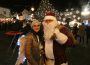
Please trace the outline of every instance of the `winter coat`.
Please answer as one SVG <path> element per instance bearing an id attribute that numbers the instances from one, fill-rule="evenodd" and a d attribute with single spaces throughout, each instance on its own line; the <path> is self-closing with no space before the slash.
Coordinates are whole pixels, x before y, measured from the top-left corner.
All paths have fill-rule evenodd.
<path id="1" fill-rule="evenodd" d="M 65 34 L 68 38 L 68 39 L 64 44 L 60 44 L 60 42 L 59 42 L 55 39 L 53 39 L 53 51 L 55 59 L 54 58 L 55 62 L 55 65 L 59 65 L 63 63 L 66 63 L 68 61 L 66 55 L 66 51 L 65 53 L 67 46 L 71 46 L 71 48 L 74 44 L 72 43 L 74 43 L 71 32 L 69 31 L 67 27 L 63 26 L 59 28 L 59 31 Z M 46 61 L 48 58 L 47 59 L 45 55 Z M 45 48 L 45 43 L 44 46 Z M 45 49 L 44 48 L 44 50 L 45 50 Z"/>
<path id="2" fill-rule="evenodd" d="M 31 65 L 43 65 L 43 63 L 42 56 L 40 52 L 41 52 L 40 45 L 40 41 L 38 41 L 38 38 L 36 34 L 30 33 L 26 35 L 25 40 L 26 41 L 25 44 L 26 44 L 25 47 L 25 54 L 26 58 Z"/>

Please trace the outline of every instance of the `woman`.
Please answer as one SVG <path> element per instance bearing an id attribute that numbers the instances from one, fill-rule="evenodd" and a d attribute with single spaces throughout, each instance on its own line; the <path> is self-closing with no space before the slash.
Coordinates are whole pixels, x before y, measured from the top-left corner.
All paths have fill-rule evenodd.
<path id="1" fill-rule="evenodd" d="M 32 24 L 31 25 L 31 29 L 32 29 L 30 33 L 27 34 L 25 40 L 26 40 L 25 45 L 25 55 L 27 60 L 29 64 L 30 65 L 43 65 L 42 55 L 41 52 L 42 48 L 42 44 L 41 44 L 43 37 L 42 39 L 43 35 L 42 37 L 43 34 L 41 30 L 41 26 L 40 28 L 41 24 L 38 20 L 33 20 Z"/>
<path id="2" fill-rule="evenodd" d="M 16 65 L 24 64 L 22 63 L 24 62 L 23 59 L 26 58 L 28 62 L 27 61 L 27 65 L 44 65 L 41 63 L 43 63 L 42 59 L 41 52 L 40 52 L 42 48 L 41 43 L 43 39 L 43 37 L 42 39 L 43 35 L 42 37 L 43 33 L 42 29 L 41 24 L 38 20 L 34 19 L 33 20 L 31 24 L 31 31 L 30 29 L 31 32 L 27 34 L 26 35 L 19 38 L 20 45 L 19 52 L 18 61 L 17 59 Z"/>

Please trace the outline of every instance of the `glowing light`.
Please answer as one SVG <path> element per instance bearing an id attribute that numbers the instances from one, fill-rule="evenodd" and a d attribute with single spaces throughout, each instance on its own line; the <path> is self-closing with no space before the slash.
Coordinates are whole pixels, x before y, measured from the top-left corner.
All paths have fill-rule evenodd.
<path id="1" fill-rule="evenodd" d="M 19 19 L 18 13 L 16 16 L 17 19 Z"/>
<path id="2" fill-rule="evenodd" d="M 76 13 L 77 14 L 81 13 L 77 10 Z"/>
<path id="3" fill-rule="evenodd" d="M 75 8 L 71 8 L 72 12 L 74 9 Z"/>
<path id="4" fill-rule="evenodd" d="M 87 19 L 85 24 L 88 25 L 88 21 Z"/>
<path id="5" fill-rule="evenodd" d="M 67 8 L 66 11 L 69 11 Z"/>
<path id="6" fill-rule="evenodd" d="M 86 16 L 90 14 L 90 12 L 89 11 L 85 12 L 87 11 L 83 11 L 82 13 L 81 11 L 81 15 L 82 15 Z"/>
<path id="7" fill-rule="evenodd" d="M 67 18 L 63 18 L 63 21 L 67 20 L 65 19 Z"/>
<path id="8" fill-rule="evenodd" d="M 81 26 L 81 23 L 80 23 L 75 19 L 69 23 L 70 27 L 73 27 L 76 22 L 78 24 L 78 28 L 80 24 Z"/>
<path id="9" fill-rule="evenodd" d="M 75 16 L 77 15 L 73 15 L 73 18 L 77 17 Z"/>
<path id="10" fill-rule="evenodd" d="M 89 9 L 89 4 L 88 4 L 84 6 L 83 7 L 83 12 L 82 10 L 81 15 L 86 16 L 90 14 Z"/>
<path id="11" fill-rule="evenodd" d="M 79 17 L 76 19 L 80 20 L 82 18 Z"/>
<path id="12" fill-rule="evenodd" d="M 31 9 L 31 11 L 34 11 L 35 10 L 33 6 Z"/>
<path id="13" fill-rule="evenodd" d="M 89 8 L 86 7 L 84 10 L 86 12 L 87 12 Z"/>
<path id="14" fill-rule="evenodd" d="M 25 35 L 23 35 L 18 39 L 17 44 L 17 46 L 20 46 L 20 39 L 23 37 L 25 37 Z"/>
<path id="15" fill-rule="evenodd" d="M 63 14 L 64 13 L 60 13 L 61 17 Z"/>
<path id="16" fill-rule="evenodd" d="M 34 14 L 31 14 L 30 18 L 31 17 L 32 18 Z"/>
<path id="17" fill-rule="evenodd" d="M 70 16 L 71 15 L 74 13 L 70 12 Z"/>

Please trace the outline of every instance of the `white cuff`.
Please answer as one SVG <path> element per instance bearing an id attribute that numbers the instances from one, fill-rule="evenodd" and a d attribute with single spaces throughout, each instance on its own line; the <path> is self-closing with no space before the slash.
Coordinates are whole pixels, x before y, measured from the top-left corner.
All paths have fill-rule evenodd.
<path id="1" fill-rule="evenodd" d="M 65 43 L 68 39 L 68 37 L 64 34 L 59 31 L 60 30 L 56 28 L 54 33 L 56 34 L 56 40 L 61 44 L 65 44 Z"/>

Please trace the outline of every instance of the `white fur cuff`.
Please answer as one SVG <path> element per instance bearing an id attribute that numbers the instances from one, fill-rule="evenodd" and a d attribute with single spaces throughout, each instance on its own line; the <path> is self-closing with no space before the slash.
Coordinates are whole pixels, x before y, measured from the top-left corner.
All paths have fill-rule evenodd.
<path id="1" fill-rule="evenodd" d="M 59 29 L 55 29 L 56 38 L 58 38 L 56 40 L 61 44 L 65 44 L 65 43 L 68 39 L 68 37 L 64 34 L 59 31 Z"/>

